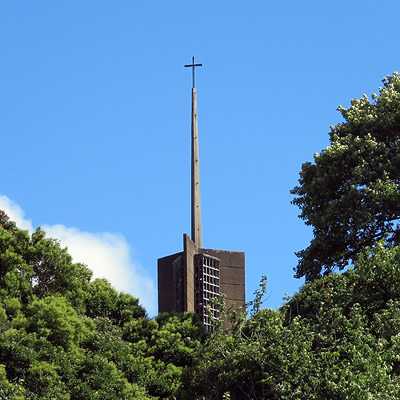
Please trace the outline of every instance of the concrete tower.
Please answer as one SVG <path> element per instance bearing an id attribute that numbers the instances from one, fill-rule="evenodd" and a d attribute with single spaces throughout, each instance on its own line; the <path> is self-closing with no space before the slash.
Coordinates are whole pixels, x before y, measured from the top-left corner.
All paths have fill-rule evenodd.
<path id="1" fill-rule="evenodd" d="M 197 111 L 197 95 L 195 85 L 195 68 L 203 64 L 195 64 L 194 56 L 191 64 L 184 66 L 192 68 L 192 105 L 191 128 L 191 239 L 187 234 L 183 234 L 183 251 L 158 259 L 158 312 L 177 312 L 192 311 L 196 313 L 207 329 L 211 329 L 211 322 L 207 310 L 210 305 L 209 299 L 219 297 L 221 293 L 225 293 L 227 306 L 243 306 L 245 302 L 245 269 L 244 252 L 239 252 L 209 249 L 202 248 L 199 158 Z M 219 318 L 217 310 L 211 308 L 212 318 Z"/>

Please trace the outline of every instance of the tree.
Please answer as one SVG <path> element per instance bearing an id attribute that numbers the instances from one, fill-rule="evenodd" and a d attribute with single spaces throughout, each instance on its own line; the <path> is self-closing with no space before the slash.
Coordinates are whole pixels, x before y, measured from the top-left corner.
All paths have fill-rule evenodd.
<path id="1" fill-rule="evenodd" d="M 383 79 L 383 87 L 379 88 L 379 95 L 373 94 L 371 100 L 365 95 L 360 99 L 353 99 L 349 108 L 338 107 L 345 121 L 330 128 L 330 145 L 318 155 L 314 154 L 314 163 L 309 162 L 303 163 L 298 185 L 290 192 L 296 196 L 292 203 L 298 206 L 301 211 L 300 217 L 313 228 L 314 237 L 307 248 L 297 253 L 300 261 L 295 269 L 296 277 L 305 276 L 307 281 L 311 281 L 323 273 L 328 273 L 336 268 L 342 269 L 355 259 L 356 255 L 379 240 L 384 240 L 385 246 L 400 243 L 400 74 L 396 73 Z"/>
<path id="2" fill-rule="evenodd" d="M 139 304 L 139 300 L 128 294 L 119 293 L 105 280 L 90 281 L 92 273 L 86 266 L 74 262 L 66 249 L 61 248 L 59 241 L 46 237 L 44 231 L 39 228 L 30 236 L 28 232 L 18 229 L 5 213 L 0 210 L 0 360 L 0 398 L 16 400 L 25 399 L 131 399 L 150 400 L 141 376 L 136 384 L 135 364 L 137 360 L 133 353 L 133 344 L 123 339 L 122 327 L 138 319 L 145 319 L 145 311 Z M 145 377 L 150 373 L 154 376 L 160 375 L 144 367 L 151 364 L 145 364 L 140 370 Z M 180 386 L 180 373 L 174 384 Z"/>
<path id="3" fill-rule="evenodd" d="M 76 306 L 81 306 L 86 297 L 87 285 L 90 280 L 92 273 L 87 267 L 82 264 L 72 262 L 72 256 L 68 253 L 67 248 L 62 248 L 58 240 L 45 237 L 45 232 L 39 227 L 32 235 L 28 248 L 23 252 L 23 256 L 28 265 L 32 266 L 34 272 L 33 283 L 33 294 L 39 297 L 43 297 L 56 293 L 64 295 L 70 299 Z"/>
<path id="4" fill-rule="evenodd" d="M 83 320 L 78 315 L 75 310 L 66 299 L 60 296 L 50 296 L 43 299 L 34 300 L 27 306 L 26 313 L 28 320 L 27 332 L 35 332 L 39 335 L 46 338 L 53 346 L 59 346 L 67 350 L 74 345 L 78 345 L 83 339 L 87 335 L 88 331 Z"/>
<path id="5" fill-rule="evenodd" d="M 354 268 L 340 274 L 331 274 L 306 284 L 277 311 L 261 307 L 265 290 L 264 280 L 260 290 L 256 291 L 254 300 L 250 302 L 251 312 L 239 311 L 235 314 L 227 311 L 233 324 L 230 332 L 220 329 L 208 337 L 195 356 L 192 367 L 186 370 L 183 379 L 184 398 L 207 400 L 222 400 L 228 391 L 232 399 L 241 400 L 257 399 L 282 400 L 316 399 L 320 400 L 345 399 L 395 399 L 400 397 L 400 246 L 393 246 L 387 250 L 380 241 L 374 248 L 368 248 L 356 258 Z"/>

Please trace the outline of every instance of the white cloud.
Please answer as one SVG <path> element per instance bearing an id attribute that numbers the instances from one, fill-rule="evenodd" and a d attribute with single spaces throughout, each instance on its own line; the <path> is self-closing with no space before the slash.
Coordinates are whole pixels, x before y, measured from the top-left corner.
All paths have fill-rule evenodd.
<path id="1" fill-rule="evenodd" d="M 22 209 L 18 204 L 11 200 L 6 196 L 0 194 L 0 210 L 4 210 L 11 220 L 15 222 L 20 229 L 27 230 L 31 233 L 33 232 L 32 221 L 25 219 L 25 213 Z"/>
<path id="2" fill-rule="evenodd" d="M 156 297 L 154 281 L 147 275 L 138 262 L 133 259 L 131 247 L 122 234 L 118 234 L 106 232 L 100 233 L 83 232 L 76 228 L 62 225 L 42 225 L 47 237 L 51 237 L 59 240 L 62 247 L 68 247 L 68 251 L 73 258 L 74 262 L 80 262 L 86 264 L 93 272 L 94 278 L 105 278 L 119 291 L 129 293 L 138 298 L 150 316 L 156 315 Z M 25 214 L 20 206 L 5 196 L 0 196 L 0 208 L 6 212 L 19 228 L 33 231 L 31 220 L 25 219 Z"/>

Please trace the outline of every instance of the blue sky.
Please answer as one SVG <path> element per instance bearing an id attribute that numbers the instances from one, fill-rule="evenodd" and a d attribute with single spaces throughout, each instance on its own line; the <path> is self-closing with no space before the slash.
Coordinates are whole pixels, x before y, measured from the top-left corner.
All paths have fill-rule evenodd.
<path id="1" fill-rule="evenodd" d="M 33 229 L 40 225 L 69 248 L 75 260 L 87 263 L 97 276 L 105 276 L 118 288 L 138 296 L 151 316 L 156 313 L 157 258 L 182 250 L 182 234 L 190 232 L 190 116 L 191 72 L 182 66 L 191 62 L 192 55 L 203 65 L 196 73 L 198 101 L 203 237 L 203 247 L 246 252 L 246 293 L 249 300 L 263 275 L 268 275 L 268 298 L 264 306 L 278 308 L 285 293 L 293 294 L 303 282 L 294 278 L 295 253 L 308 245 L 312 232 L 297 216 L 300 211 L 292 205 L 290 191 L 297 183 L 301 164 L 328 145 L 328 127 L 342 121 L 337 106 L 348 107 L 352 98 L 377 91 L 383 77 L 399 68 L 400 7 L 396 1 L 278 1 L 71 1 L 3 1 L 0 6 L 0 96 L 2 160 L 0 203 L 25 229 Z"/>

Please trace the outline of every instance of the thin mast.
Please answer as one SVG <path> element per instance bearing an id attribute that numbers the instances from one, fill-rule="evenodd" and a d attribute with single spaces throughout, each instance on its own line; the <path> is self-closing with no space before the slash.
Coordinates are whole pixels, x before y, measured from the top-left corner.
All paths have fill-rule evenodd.
<path id="1" fill-rule="evenodd" d="M 192 107 L 191 130 L 191 237 L 193 241 L 198 248 L 202 247 L 201 211 L 200 192 L 199 161 L 198 131 L 197 114 L 197 94 L 195 86 L 195 66 L 202 66 L 202 64 L 195 64 L 195 60 L 193 56 L 191 65 L 185 65 L 185 67 L 192 67 Z"/>

